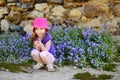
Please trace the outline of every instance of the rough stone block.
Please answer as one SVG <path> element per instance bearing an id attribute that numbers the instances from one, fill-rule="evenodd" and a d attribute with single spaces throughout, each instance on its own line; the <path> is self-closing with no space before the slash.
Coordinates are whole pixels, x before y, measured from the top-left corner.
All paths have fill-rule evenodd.
<path id="1" fill-rule="evenodd" d="M 76 2 L 86 2 L 90 0 L 88 0 L 73 0 Z"/>
<path id="2" fill-rule="evenodd" d="M 64 2 L 64 0 L 47 0 L 47 2 L 59 4 L 63 4 Z"/>
<path id="3" fill-rule="evenodd" d="M 21 2 L 31 4 L 35 3 L 34 2 L 34 0 L 21 0 Z"/>
<path id="4" fill-rule="evenodd" d="M 7 0 L 7 3 L 14 3 L 18 2 L 18 0 Z"/>
<path id="5" fill-rule="evenodd" d="M 35 0 L 35 3 L 38 3 L 47 2 L 47 0 Z"/>
<path id="6" fill-rule="evenodd" d="M 2 6 L 6 5 L 6 0 L 0 0 L 0 6 Z"/>

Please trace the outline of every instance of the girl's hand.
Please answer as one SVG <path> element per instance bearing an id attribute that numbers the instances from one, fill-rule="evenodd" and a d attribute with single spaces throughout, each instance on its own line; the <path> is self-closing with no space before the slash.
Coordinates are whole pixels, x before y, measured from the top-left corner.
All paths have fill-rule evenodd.
<path id="1" fill-rule="evenodd" d="M 40 41 L 39 40 L 39 45 L 40 47 L 44 47 L 43 43 Z"/>
<path id="2" fill-rule="evenodd" d="M 41 41 L 42 40 L 36 40 L 38 41 L 34 41 L 34 46 L 37 50 L 48 51 L 45 46 Z"/>
<path id="3" fill-rule="evenodd" d="M 40 50 L 40 46 L 38 41 L 34 41 L 34 47 L 38 50 Z"/>
<path id="4" fill-rule="evenodd" d="M 45 46 L 41 41 L 39 41 L 39 45 L 41 50 L 44 51 L 48 51 Z"/>

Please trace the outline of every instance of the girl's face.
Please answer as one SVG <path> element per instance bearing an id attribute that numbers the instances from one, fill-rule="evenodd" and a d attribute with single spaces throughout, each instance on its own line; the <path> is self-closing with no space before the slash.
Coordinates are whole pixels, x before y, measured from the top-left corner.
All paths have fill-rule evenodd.
<path id="1" fill-rule="evenodd" d="M 43 34 L 47 31 L 43 28 L 36 28 L 35 31 L 36 34 L 39 35 Z"/>

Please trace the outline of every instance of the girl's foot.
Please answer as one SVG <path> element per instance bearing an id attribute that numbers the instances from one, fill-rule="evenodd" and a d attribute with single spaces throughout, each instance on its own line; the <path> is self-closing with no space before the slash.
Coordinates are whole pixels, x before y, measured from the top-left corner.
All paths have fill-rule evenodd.
<path id="1" fill-rule="evenodd" d="M 42 65 L 44 64 L 38 63 L 37 64 L 33 66 L 34 71 L 35 70 L 38 70 L 45 65 Z"/>
<path id="2" fill-rule="evenodd" d="M 48 64 L 47 66 L 47 70 L 50 72 L 54 72 L 55 70 L 55 69 L 52 64 Z"/>

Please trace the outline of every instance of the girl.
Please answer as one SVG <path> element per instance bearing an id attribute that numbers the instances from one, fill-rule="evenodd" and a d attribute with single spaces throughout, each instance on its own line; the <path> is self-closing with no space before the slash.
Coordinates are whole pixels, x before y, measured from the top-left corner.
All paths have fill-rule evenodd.
<path id="1" fill-rule="evenodd" d="M 55 70 L 53 66 L 53 64 L 55 60 L 56 55 L 55 55 L 54 51 L 54 47 L 51 41 L 52 37 L 51 35 L 47 33 L 49 31 L 47 19 L 45 18 L 36 18 L 33 22 L 33 28 L 34 26 L 33 30 L 32 39 L 34 49 L 31 51 L 31 55 L 33 58 L 37 63 L 34 67 L 33 65 L 33 69 L 37 70 L 39 69 L 46 64 L 47 66 L 48 71 L 53 71 Z"/>

